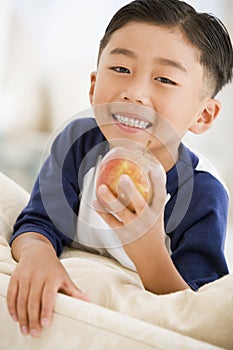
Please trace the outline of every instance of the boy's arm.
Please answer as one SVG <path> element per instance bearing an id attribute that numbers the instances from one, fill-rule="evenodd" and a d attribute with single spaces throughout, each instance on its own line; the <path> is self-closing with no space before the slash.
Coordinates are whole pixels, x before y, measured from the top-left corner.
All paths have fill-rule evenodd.
<path id="1" fill-rule="evenodd" d="M 158 167 L 151 175 L 152 184 L 156 189 L 153 201 L 149 207 L 139 193 L 134 188 L 132 202 L 135 209 L 135 214 L 122 206 L 122 211 L 118 207 L 117 215 L 121 222 L 115 217 L 103 209 L 107 207 L 111 211 L 115 210 L 110 204 L 115 202 L 113 195 L 106 187 L 99 188 L 98 194 L 98 198 L 101 208 L 96 203 L 96 208 L 98 212 L 103 218 L 117 233 L 128 256 L 132 260 L 143 283 L 146 289 L 157 294 L 164 294 L 190 288 L 178 271 L 174 265 L 165 244 L 164 217 L 164 208 L 166 201 L 165 176 L 161 176 L 161 172 Z M 130 179 L 124 176 L 124 181 L 120 181 L 119 186 L 119 195 L 123 194 L 123 198 L 127 199 L 127 193 L 133 193 L 128 189 L 134 186 Z"/>
<path id="2" fill-rule="evenodd" d="M 12 255 L 18 263 L 16 268 L 12 275 L 8 289 L 7 300 L 9 312 L 13 319 L 18 322 L 22 333 L 25 335 L 30 334 L 34 337 L 39 337 L 42 327 L 47 327 L 50 323 L 52 318 L 52 314 L 56 293 L 59 291 L 73 297 L 87 301 L 88 299 L 75 285 L 70 278 L 68 274 L 59 260 L 53 247 L 49 240 L 42 235 L 34 232 L 30 232 L 19 235 L 12 243 Z"/>
<path id="3" fill-rule="evenodd" d="M 11 238 L 10 243 L 19 235 L 25 232 L 37 232 L 43 235 L 50 240 L 55 249 L 58 256 L 62 253 L 63 246 L 71 244 L 76 234 L 77 228 L 77 218 L 80 201 L 80 192 L 84 175 L 89 168 L 85 169 L 87 161 L 85 156 L 91 154 L 86 158 L 91 158 L 93 164 L 88 167 L 94 166 L 96 162 L 99 150 L 98 145 L 102 145 L 103 140 L 103 136 L 97 127 L 95 121 L 90 118 L 81 118 L 71 122 L 56 138 L 52 144 L 50 153 L 40 170 L 39 174 L 35 182 L 28 205 L 24 209 L 18 218 L 14 227 L 14 232 Z M 90 153 L 92 148 L 97 151 Z"/>
<path id="4" fill-rule="evenodd" d="M 164 241 L 164 234 L 163 223 L 157 223 L 151 230 L 135 241 L 124 246 L 126 252 L 133 262 L 145 288 L 146 289 L 156 294 L 166 294 L 186 289 L 190 289 L 189 285 L 184 280 L 176 268 L 173 263 Z"/>
<path id="5" fill-rule="evenodd" d="M 90 138 L 98 143 L 100 137 L 94 138 L 92 134 L 88 139 L 88 129 L 95 131 L 93 121 L 80 119 L 68 125 L 56 139 L 53 143 L 50 154 L 42 168 L 34 186 L 29 203 L 18 217 L 10 243 L 12 247 L 13 256 L 18 263 L 11 279 L 8 290 L 8 307 L 13 318 L 19 321 L 20 327 L 24 334 L 30 332 L 35 335 L 39 334 L 43 325 L 50 322 L 55 295 L 58 290 L 65 293 L 85 300 L 84 296 L 73 284 L 63 267 L 58 258 L 62 251 L 64 245 L 70 244 L 76 231 L 76 220 L 79 203 L 78 168 L 82 162 L 85 143 L 89 144 Z"/>
<path id="6" fill-rule="evenodd" d="M 156 176 L 152 178 L 155 188 L 155 198 L 150 208 L 145 204 L 135 190 L 134 203 L 137 215 L 126 209 L 118 210 L 117 214 L 121 221 L 117 220 L 109 213 L 104 212 L 104 208 L 109 206 L 110 210 L 114 211 L 110 204 L 118 201 L 113 196 L 106 188 L 104 193 L 98 192 L 98 197 L 101 207 L 96 206 L 98 212 L 103 218 L 117 233 L 126 252 L 133 262 L 144 284 L 145 288 L 156 293 L 163 293 L 190 288 L 196 290 L 204 284 L 211 282 L 227 274 L 228 270 L 223 250 L 226 230 L 228 202 L 227 192 L 220 182 L 212 176 L 204 172 L 197 172 L 194 177 L 194 188 L 192 182 L 185 181 L 183 185 L 178 205 L 183 206 L 187 199 L 185 194 L 190 195 L 190 185 L 192 189 L 192 195 L 189 199 L 189 205 L 182 220 L 178 217 L 171 215 L 174 205 L 177 201 L 176 195 L 169 200 L 164 214 L 165 195 L 160 191 L 164 186 Z M 165 236 L 164 224 L 170 218 L 175 226 L 170 234 L 172 254 L 170 255 L 165 246 L 164 240 Z M 145 206 L 145 210 L 140 210 L 140 206 Z M 164 222 L 162 217 L 166 214 Z"/>

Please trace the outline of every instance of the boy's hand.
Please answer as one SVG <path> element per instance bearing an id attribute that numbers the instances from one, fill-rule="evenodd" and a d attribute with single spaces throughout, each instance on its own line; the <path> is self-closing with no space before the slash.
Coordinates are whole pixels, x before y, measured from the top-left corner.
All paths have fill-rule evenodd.
<path id="1" fill-rule="evenodd" d="M 8 289 L 7 300 L 9 312 L 14 320 L 18 321 L 22 334 L 26 335 L 29 334 L 34 337 L 40 336 L 42 327 L 47 327 L 51 322 L 54 303 L 57 292 L 61 292 L 73 297 L 83 300 L 89 301 L 87 297 L 78 289 L 72 281 L 61 263 L 57 257 L 52 246 L 40 239 L 36 239 L 25 246 L 21 251 L 19 262 L 11 278 Z M 12 244 L 17 246 L 17 240 L 22 239 L 19 235 Z M 38 235 L 34 233 L 32 235 Z"/>
<path id="2" fill-rule="evenodd" d="M 97 192 L 97 200 L 94 204 L 97 211 L 108 224 L 113 228 L 120 238 L 123 245 L 127 244 L 136 240 L 146 234 L 153 231 L 153 233 L 156 225 L 157 229 L 157 235 L 161 235 L 164 237 L 163 221 L 165 204 L 167 196 L 165 184 L 166 184 L 166 180 L 165 173 L 161 165 L 157 165 L 150 174 L 154 194 L 152 202 L 150 206 L 149 206 L 137 189 L 130 177 L 126 175 L 122 175 L 118 186 L 118 199 L 114 196 L 107 186 L 101 185 Z M 130 202 L 135 209 L 133 213 L 125 206 Z"/>

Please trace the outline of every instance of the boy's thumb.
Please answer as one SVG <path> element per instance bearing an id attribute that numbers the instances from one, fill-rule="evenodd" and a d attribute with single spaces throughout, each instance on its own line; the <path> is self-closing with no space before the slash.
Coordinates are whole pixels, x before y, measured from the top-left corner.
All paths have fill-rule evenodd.
<path id="1" fill-rule="evenodd" d="M 90 298 L 83 293 L 70 279 L 70 282 L 68 283 L 59 290 L 62 293 L 75 298 L 78 299 L 85 301 L 90 302 Z"/>

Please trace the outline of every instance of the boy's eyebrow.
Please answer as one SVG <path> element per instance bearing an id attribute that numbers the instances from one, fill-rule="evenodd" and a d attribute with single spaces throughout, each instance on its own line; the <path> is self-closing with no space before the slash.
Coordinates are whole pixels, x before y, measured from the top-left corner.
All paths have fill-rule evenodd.
<path id="1" fill-rule="evenodd" d="M 123 55 L 127 56 L 131 58 L 136 58 L 136 54 L 132 51 L 124 48 L 119 48 L 121 47 L 117 48 L 116 48 L 110 51 L 110 54 L 117 55 L 117 54 L 119 55 Z"/>
<path id="2" fill-rule="evenodd" d="M 177 61 L 162 57 L 157 57 L 153 60 L 157 63 L 161 65 L 174 67 L 184 72 L 185 73 L 187 73 L 187 71 L 185 67 L 178 61 Z M 128 49 L 122 48 L 119 47 L 112 50 L 110 52 L 111 55 L 124 55 L 131 58 L 136 58 L 137 56 L 134 52 Z"/>
<path id="3" fill-rule="evenodd" d="M 156 62 L 162 65 L 169 66 L 176 68 L 184 72 L 185 73 L 187 73 L 187 71 L 185 67 L 178 61 L 172 60 L 166 58 L 160 57 L 156 58 L 155 57 L 155 62 Z"/>

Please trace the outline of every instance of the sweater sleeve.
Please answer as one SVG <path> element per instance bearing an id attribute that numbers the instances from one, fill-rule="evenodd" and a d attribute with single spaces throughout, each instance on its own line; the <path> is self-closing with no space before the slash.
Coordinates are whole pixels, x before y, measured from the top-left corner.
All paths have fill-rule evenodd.
<path id="1" fill-rule="evenodd" d="M 219 278 L 228 273 L 227 263 L 224 254 L 224 247 L 227 223 L 228 203 L 228 195 L 222 184 L 210 174 L 202 172 L 198 172 L 194 177 L 194 184 L 193 191 L 189 206 L 183 219 L 169 235 L 171 240 L 172 259 L 177 269 L 192 289 L 196 290 L 203 285 Z M 183 185 L 183 191 L 184 195 L 190 191 L 187 190 L 188 182 Z"/>
<path id="2" fill-rule="evenodd" d="M 54 247 L 58 256 L 61 254 L 64 245 L 70 245 L 76 232 L 77 218 L 79 207 L 80 186 L 82 182 L 82 174 L 80 175 L 80 167 L 87 151 L 87 146 L 94 140 L 98 141 L 98 136 L 94 137 L 92 130 L 96 130 L 96 124 L 92 118 L 84 118 L 71 122 L 56 138 L 52 145 L 50 153 L 47 159 L 44 163 L 40 171 L 33 188 L 29 202 L 16 221 L 13 234 L 10 243 L 19 235 L 25 232 L 36 232 L 42 234 L 50 240 Z"/>

